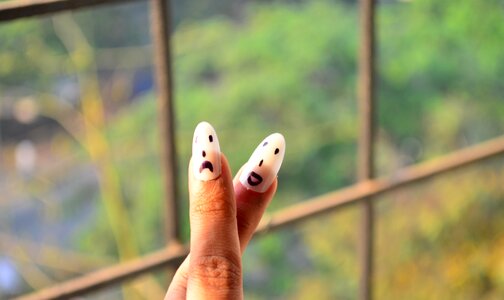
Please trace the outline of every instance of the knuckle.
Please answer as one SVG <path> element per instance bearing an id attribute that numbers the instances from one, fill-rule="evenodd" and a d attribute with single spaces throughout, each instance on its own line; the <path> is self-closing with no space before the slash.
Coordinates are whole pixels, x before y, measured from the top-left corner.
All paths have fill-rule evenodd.
<path id="1" fill-rule="evenodd" d="M 198 258 L 192 262 L 192 268 L 190 276 L 201 282 L 204 286 L 219 289 L 234 289 L 241 286 L 241 266 L 240 259 L 236 255 L 232 256 L 210 255 L 208 256 L 203 256 Z"/>

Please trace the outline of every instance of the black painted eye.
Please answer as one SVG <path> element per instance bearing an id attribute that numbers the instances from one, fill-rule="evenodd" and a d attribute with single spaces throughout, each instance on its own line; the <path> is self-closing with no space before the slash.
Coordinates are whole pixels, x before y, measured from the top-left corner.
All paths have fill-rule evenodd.
<path id="1" fill-rule="evenodd" d="M 263 160 L 261 160 L 259 164 L 259 167 L 261 167 L 263 163 Z"/>
<path id="2" fill-rule="evenodd" d="M 209 135 L 209 141 L 212 142 L 213 142 L 213 136 L 211 135 Z"/>
<path id="3" fill-rule="evenodd" d="M 264 147 L 265 146 L 269 143 L 267 142 L 268 141 L 264 142 L 262 146 Z"/>
<path id="4" fill-rule="evenodd" d="M 205 157 L 206 157 L 206 152 L 204 151 L 202 151 L 202 156 Z"/>
<path id="5" fill-rule="evenodd" d="M 276 148 L 274 153 L 275 155 L 279 153 L 279 148 Z"/>

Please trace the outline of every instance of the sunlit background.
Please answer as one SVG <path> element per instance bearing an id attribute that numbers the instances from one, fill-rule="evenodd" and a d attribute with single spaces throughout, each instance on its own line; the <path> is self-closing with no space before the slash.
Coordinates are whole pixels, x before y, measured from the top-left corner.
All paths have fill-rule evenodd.
<path id="1" fill-rule="evenodd" d="M 159 159 L 159 140 L 153 76 L 153 64 L 147 3 L 133 3 L 93 8 L 0 24 L 0 299 L 6 299 L 157 250 L 166 245 L 164 208 Z M 223 0 L 193 1 L 174 0 L 173 6 L 173 67 L 175 83 L 176 139 L 184 237 L 188 239 L 186 180 L 192 134 L 196 124 L 204 119 L 215 126 L 222 148 L 235 173 L 264 136 L 281 131 L 288 142 L 285 160 L 279 175 L 279 188 L 269 212 L 356 183 L 357 116 L 356 85 L 358 28 L 356 0 L 235 1 Z M 504 134 L 504 1 L 500 0 L 385 0 L 377 6 L 378 175 L 388 176 L 400 169 Z M 379 196 L 377 204 L 375 299 L 504 299 L 504 158 L 497 158 Z M 358 285 L 357 247 L 359 219 L 358 208 L 350 207 L 253 240 L 244 257 L 246 299 L 356 299 Z M 129 284 L 90 294 L 87 299 L 162 299 L 169 281 L 163 273 L 152 273 Z"/>

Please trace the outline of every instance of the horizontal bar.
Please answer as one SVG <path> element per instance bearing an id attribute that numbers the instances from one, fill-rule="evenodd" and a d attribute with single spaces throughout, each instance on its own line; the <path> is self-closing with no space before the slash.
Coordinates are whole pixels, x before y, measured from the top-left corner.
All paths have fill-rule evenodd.
<path id="1" fill-rule="evenodd" d="M 295 224 L 314 217 L 358 202 L 363 199 L 381 194 L 406 185 L 413 183 L 474 163 L 500 155 L 504 153 L 504 136 L 446 155 L 430 161 L 405 168 L 390 177 L 365 181 L 343 189 L 320 196 L 278 211 L 269 217 L 265 216 L 256 230 L 256 234 L 265 234 L 271 231 Z M 187 249 L 180 248 L 173 250 L 164 250 L 150 254 L 131 262 L 124 263 L 82 276 L 17 299 L 20 300 L 34 300 L 67 298 L 79 295 L 131 279 L 144 273 L 152 271 L 166 265 L 178 265 L 187 253 Z"/>
<path id="2" fill-rule="evenodd" d="M 30 1 L 20 0 L 9 0 L 11 1 L 0 2 L 0 22 L 3 22 L 23 18 L 71 10 L 80 8 L 113 3 L 124 3 L 132 1 L 139 1 L 137 0 L 34 0 Z"/>

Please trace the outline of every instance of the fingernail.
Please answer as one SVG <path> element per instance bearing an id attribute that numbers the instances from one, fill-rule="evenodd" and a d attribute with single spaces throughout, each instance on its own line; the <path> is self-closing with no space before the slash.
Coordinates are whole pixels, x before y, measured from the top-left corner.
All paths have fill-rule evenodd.
<path id="1" fill-rule="evenodd" d="M 193 173 L 196 178 L 202 181 L 206 181 L 214 179 L 220 176 L 221 172 L 221 160 L 219 143 L 217 135 L 213 127 L 207 122 L 200 122 L 197 126 L 194 133 L 192 152 L 192 163 Z"/>
<path id="2" fill-rule="evenodd" d="M 242 173 L 240 176 L 240 182 L 247 188 L 261 193 L 266 191 L 274 181 L 281 166 L 285 152 L 285 140 L 282 134 L 278 133 L 274 133 L 265 138 L 257 147 L 243 169 Z"/>

